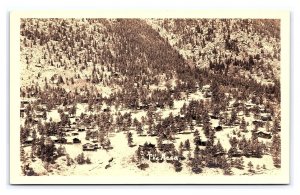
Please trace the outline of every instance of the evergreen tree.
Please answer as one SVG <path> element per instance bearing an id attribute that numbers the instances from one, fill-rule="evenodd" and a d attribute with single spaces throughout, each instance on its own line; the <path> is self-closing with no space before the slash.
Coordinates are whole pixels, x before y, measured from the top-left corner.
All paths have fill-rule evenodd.
<path id="1" fill-rule="evenodd" d="M 248 169 L 249 172 L 253 172 L 253 168 L 254 166 L 250 160 L 248 164 L 247 163 Z"/>
<path id="2" fill-rule="evenodd" d="M 189 139 L 187 139 L 184 144 L 184 148 L 188 151 L 190 151 L 190 144 Z"/>
<path id="3" fill-rule="evenodd" d="M 273 160 L 273 163 L 275 167 L 280 168 L 281 166 L 281 139 L 279 135 L 277 134 L 275 134 L 272 139 L 272 143 L 271 152 Z"/>
<path id="4" fill-rule="evenodd" d="M 137 152 L 136 150 L 136 155 L 138 164 L 140 164 L 142 161 L 142 152 L 141 147 L 138 147 Z"/>
<path id="5" fill-rule="evenodd" d="M 130 132 L 127 133 L 127 138 L 128 146 L 131 147 L 132 147 L 133 142 L 132 133 Z"/>
<path id="6" fill-rule="evenodd" d="M 200 145 L 201 140 L 200 137 L 199 132 L 197 129 L 194 133 L 194 143 L 196 146 Z"/>
<path id="7" fill-rule="evenodd" d="M 79 165 L 81 165 L 85 163 L 86 161 L 83 151 L 82 153 L 78 155 L 75 159 Z"/>
<path id="8" fill-rule="evenodd" d="M 244 117 L 242 117 L 242 120 L 240 124 L 240 130 L 243 132 L 247 132 L 246 127 L 247 127 L 246 122 Z"/>
<path id="9" fill-rule="evenodd" d="M 176 172 L 180 172 L 182 169 L 182 163 L 176 160 L 175 162 L 174 160 L 173 166 L 174 164 L 174 168 Z"/>

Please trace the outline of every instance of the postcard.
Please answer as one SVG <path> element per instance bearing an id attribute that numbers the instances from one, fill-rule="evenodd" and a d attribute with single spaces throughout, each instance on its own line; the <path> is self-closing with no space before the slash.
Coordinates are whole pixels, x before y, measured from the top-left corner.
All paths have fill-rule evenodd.
<path id="1" fill-rule="evenodd" d="M 10 184 L 289 184 L 289 164 L 290 62 L 290 34 L 289 11 L 205 10 L 99 10 L 87 11 L 12 11 L 10 18 Z"/>

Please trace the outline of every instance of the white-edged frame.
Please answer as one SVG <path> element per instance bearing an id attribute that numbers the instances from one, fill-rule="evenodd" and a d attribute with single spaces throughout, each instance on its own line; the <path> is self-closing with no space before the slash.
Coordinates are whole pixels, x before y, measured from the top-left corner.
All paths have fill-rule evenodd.
<path id="1" fill-rule="evenodd" d="M 269 11 L 271 10 L 89 10 L 83 11 L 79 10 L 73 11 L 68 11 L 44 10 L 42 11 L 12 11 L 10 15 L 10 183 L 13 184 L 288 184 L 290 180 L 290 82 L 290 12 L 281 10 Z M 281 165 L 280 174 L 276 175 L 264 176 L 257 175 L 251 176 L 206 176 L 200 175 L 171 177 L 165 176 L 153 177 L 155 176 L 147 176 L 139 177 L 127 175 L 121 176 L 25 176 L 20 176 L 20 143 L 19 139 L 20 123 L 19 117 L 20 99 L 20 18 L 240 18 L 263 19 L 280 19 L 281 45 L 281 64 L 280 68 L 281 94 Z"/>

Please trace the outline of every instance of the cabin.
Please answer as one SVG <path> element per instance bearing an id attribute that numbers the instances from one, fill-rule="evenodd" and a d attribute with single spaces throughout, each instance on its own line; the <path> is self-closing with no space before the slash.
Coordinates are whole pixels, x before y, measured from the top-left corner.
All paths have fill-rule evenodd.
<path id="1" fill-rule="evenodd" d="M 222 126 L 218 125 L 220 126 L 218 126 L 214 128 L 216 131 L 220 131 L 223 130 Z"/>
<path id="2" fill-rule="evenodd" d="M 67 139 L 66 144 L 73 144 L 73 139 L 69 137 L 67 137 L 66 139 L 66 141 Z"/>
<path id="3" fill-rule="evenodd" d="M 73 142 L 74 144 L 81 143 L 81 140 L 77 138 L 73 138 Z"/>
<path id="4" fill-rule="evenodd" d="M 149 107 L 149 105 L 145 103 L 146 104 L 143 103 L 139 103 L 138 107 L 136 108 L 139 110 L 144 109 L 148 109 Z"/>
<path id="5" fill-rule="evenodd" d="M 179 92 L 179 100 L 183 100 L 186 96 L 184 92 Z"/>
<path id="6" fill-rule="evenodd" d="M 203 96 L 205 97 L 203 98 L 209 98 L 213 95 L 211 94 L 213 93 L 206 91 Z"/>
<path id="7" fill-rule="evenodd" d="M 55 136 L 49 136 L 50 140 L 55 143 L 58 143 L 58 138 Z"/>
<path id="8" fill-rule="evenodd" d="M 33 118 L 32 121 L 34 124 L 38 124 L 39 120 L 38 118 Z"/>
<path id="9" fill-rule="evenodd" d="M 85 131 L 85 127 L 84 126 L 80 126 L 78 129 L 78 132 L 82 132 Z"/>
<path id="10" fill-rule="evenodd" d="M 26 109 L 24 108 L 20 108 L 20 117 L 24 117 L 24 116 Z"/>
<path id="11" fill-rule="evenodd" d="M 210 118 L 213 119 L 218 119 L 219 117 L 218 116 L 213 114 L 209 114 Z"/>
<path id="12" fill-rule="evenodd" d="M 253 123 L 253 125 L 258 125 L 256 126 L 263 127 L 264 125 L 264 121 L 259 120 L 255 120 L 251 123 Z"/>
<path id="13" fill-rule="evenodd" d="M 258 107 L 260 112 L 264 112 L 265 110 L 265 106 L 263 105 L 259 105 Z"/>
<path id="14" fill-rule="evenodd" d="M 185 115 L 183 114 L 178 114 L 180 115 L 176 115 L 181 119 L 184 119 L 185 117 Z"/>
<path id="15" fill-rule="evenodd" d="M 49 146 L 53 145 L 53 142 L 50 137 L 47 137 L 44 141 L 44 145 Z"/>
<path id="16" fill-rule="evenodd" d="M 253 132 L 256 136 L 262 138 L 267 139 L 271 139 L 272 137 L 271 133 L 267 132 L 259 131 L 257 132 Z"/>
<path id="17" fill-rule="evenodd" d="M 243 153 L 240 151 L 237 151 L 230 153 L 230 156 L 233 157 L 239 157 L 243 156 Z"/>
<path id="18" fill-rule="evenodd" d="M 35 113 L 35 117 L 39 118 L 43 118 L 44 114 L 44 113 L 40 111 L 36 111 Z"/>
<path id="19" fill-rule="evenodd" d="M 118 72 L 114 72 L 111 74 L 115 77 L 119 77 L 119 73 Z"/>
<path id="20" fill-rule="evenodd" d="M 229 106 L 225 109 L 228 111 L 232 111 L 233 109 L 233 107 L 231 106 Z"/>
<path id="21" fill-rule="evenodd" d="M 80 134 L 76 132 L 74 132 L 70 135 L 74 136 L 78 136 Z"/>
<path id="22" fill-rule="evenodd" d="M 226 153 L 224 152 L 218 152 L 213 155 L 215 157 L 226 155 Z"/>
<path id="23" fill-rule="evenodd" d="M 105 107 L 104 109 L 103 107 L 103 112 L 110 112 L 110 108 L 109 107 Z"/>
<path id="24" fill-rule="evenodd" d="M 164 109 L 162 108 L 164 108 L 164 104 L 157 102 L 156 103 L 156 108 Z"/>
<path id="25" fill-rule="evenodd" d="M 245 102 L 245 106 L 247 109 L 251 109 L 255 107 L 255 104 L 248 102 L 246 104 Z"/>
<path id="26" fill-rule="evenodd" d="M 88 98 L 83 98 L 81 101 L 81 103 L 88 103 Z"/>
<path id="27" fill-rule="evenodd" d="M 72 131 L 72 128 L 66 127 L 64 127 L 63 130 L 64 132 L 68 132 Z"/>
<path id="28" fill-rule="evenodd" d="M 57 143 L 64 144 L 68 143 L 67 142 L 67 139 L 65 138 L 60 138 L 62 139 L 58 139 Z"/>
<path id="29" fill-rule="evenodd" d="M 22 107 L 20 109 L 21 114 L 22 112 L 23 114 L 26 110 L 26 108 Z"/>
<path id="30" fill-rule="evenodd" d="M 202 92 L 210 91 L 210 85 L 204 85 L 202 88 Z"/>
<path id="31" fill-rule="evenodd" d="M 95 150 L 96 149 L 101 149 L 101 147 L 98 143 L 94 143 Z"/>
<path id="32" fill-rule="evenodd" d="M 96 150 L 95 145 L 88 143 L 84 144 L 82 146 L 83 151 L 96 151 L 97 149 Z"/>
<path id="33" fill-rule="evenodd" d="M 261 115 L 261 120 L 264 121 L 272 121 L 272 118 L 270 113 L 261 113 L 260 117 Z"/>
<path id="34" fill-rule="evenodd" d="M 33 140 L 34 139 L 30 136 L 25 139 L 24 144 L 25 144 L 27 145 L 32 144 Z"/>
<path id="35" fill-rule="evenodd" d="M 22 99 L 21 102 L 22 106 L 23 104 L 24 106 L 29 104 L 30 103 L 29 100 L 25 99 Z"/>

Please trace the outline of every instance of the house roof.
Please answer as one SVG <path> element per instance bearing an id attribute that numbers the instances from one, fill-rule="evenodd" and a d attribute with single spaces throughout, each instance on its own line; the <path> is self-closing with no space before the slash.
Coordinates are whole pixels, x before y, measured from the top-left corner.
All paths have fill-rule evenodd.
<path id="1" fill-rule="evenodd" d="M 26 139 L 26 141 L 33 141 L 33 138 L 30 136 L 29 135 Z"/>
<path id="2" fill-rule="evenodd" d="M 59 139 L 55 136 L 49 136 L 49 138 L 53 141 L 57 141 Z"/>

